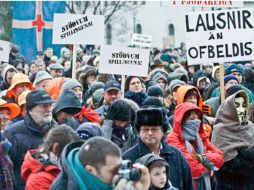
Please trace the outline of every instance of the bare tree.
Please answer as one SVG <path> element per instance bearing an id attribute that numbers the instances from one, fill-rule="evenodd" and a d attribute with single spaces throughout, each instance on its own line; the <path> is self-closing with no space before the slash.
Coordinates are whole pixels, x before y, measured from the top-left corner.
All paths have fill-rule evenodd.
<path id="1" fill-rule="evenodd" d="M 68 11 L 73 14 L 86 14 L 88 11 L 96 15 L 103 15 L 105 16 L 105 20 L 104 22 L 105 24 L 112 20 L 114 15 L 116 15 L 116 13 L 123 12 L 131 11 L 136 9 L 143 5 L 143 3 L 138 3 L 139 1 L 91 1 L 70 1 L 65 3 Z"/>
<path id="2" fill-rule="evenodd" d="M 12 27 L 12 22 L 11 3 L 13 2 L 9 1 L 2 1 L 0 4 L 0 38 L 1 40 L 12 41 L 11 31 Z"/>

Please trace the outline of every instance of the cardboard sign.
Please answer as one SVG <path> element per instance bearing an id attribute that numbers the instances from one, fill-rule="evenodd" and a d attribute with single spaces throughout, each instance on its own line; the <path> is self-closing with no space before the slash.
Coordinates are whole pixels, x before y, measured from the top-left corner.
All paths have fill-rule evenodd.
<path id="1" fill-rule="evenodd" d="M 135 45 L 145 47 L 151 47 L 151 45 L 152 37 L 150 35 L 146 35 L 135 33 L 133 33 L 131 37 L 131 41 L 130 45 Z"/>
<path id="2" fill-rule="evenodd" d="M 53 43 L 56 44 L 94 44 L 99 45 L 104 44 L 104 16 L 98 15 L 94 15 L 86 14 L 88 15 L 76 14 L 54 14 L 53 35 Z"/>
<path id="3" fill-rule="evenodd" d="M 243 7 L 243 1 L 237 0 L 170 0 L 166 1 L 161 1 L 161 6 L 177 6 L 194 7 Z"/>
<path id="4" fill-rule="evenodd" d="M 133 48 L 116 46 L 102 45 L 104 46 L 101 46 L 100 58 L 99 69 L 99 73 L 114 74 L 124 75 L 143 76 L 147 76 L 148 74 L 149 58 L 150 54 L 150 50 L 146 49 Z"/>
<path id="5" fill-rule="evenodd" d="M 187 57 L 189 65 L 204 63 L 224 62 L 239 61 L 254 60 L 254 26 L 253 9 L 232 9 L 230 10 L 215 11 L 190 13 L 185 15 L 186 27 L 186 37 Z"/>
<path id="6" fill-rule="evenodd" d="M 0 61 L 9 62 L 10 44 L 9 42 L 0 40 Z"/>

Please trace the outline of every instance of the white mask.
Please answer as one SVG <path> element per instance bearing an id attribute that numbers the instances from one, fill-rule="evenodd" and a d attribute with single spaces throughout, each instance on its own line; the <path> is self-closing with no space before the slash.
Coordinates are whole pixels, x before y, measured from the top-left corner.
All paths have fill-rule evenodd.
<path id="1" fill-rule="evenodd" d="M 242 123 L 245 119 L 246 118 L 247 104 L 244 98 L 243 97 L 239 97 L 235 99 L 235 105 L 237 112 L 240 123 Z"/>

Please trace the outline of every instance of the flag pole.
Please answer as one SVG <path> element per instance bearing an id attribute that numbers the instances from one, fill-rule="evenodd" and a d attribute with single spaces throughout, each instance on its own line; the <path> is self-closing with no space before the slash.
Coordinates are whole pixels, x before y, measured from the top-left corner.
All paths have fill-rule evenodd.
<path id="1" fill-rule="evenodd" d="M 77 45 L 73 44 L 73 54 L 72 69 L 72 79 L 75 79 L 76 77 L 76 46 Z"/>

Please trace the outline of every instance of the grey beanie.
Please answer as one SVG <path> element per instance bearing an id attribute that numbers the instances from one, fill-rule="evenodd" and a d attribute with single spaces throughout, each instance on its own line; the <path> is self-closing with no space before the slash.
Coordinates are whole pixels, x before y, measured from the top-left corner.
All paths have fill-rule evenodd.
<path id="1" fill-rule="evenodd" d="M 175 88 L 178 87 L 186 85 L 186 83 L 185 82 L 178 79 L 175 79 L 171 81 L 169 85 L 170 90 L 171 94 Z"/>
<path id="2" fill-rule="evenodd" d="M 54 79 L 52 77 L 48 72 L 44 71 L 39 71 L 36 75 L 36 77 L 33 83 L 33 87 L 36 87 L 37 83 L 41 82 L 42 81 L 48 79 L 52 79 L 50 80 Z"/>
<path id="3" fill-rule="evenodd" d="M 67 80 L 67 81 L 63 83 L 61 90 L 62 91 L 69 90 L 73 90 L 73 88 L 77 87 L 81 87 L 83 90 L 83 88 L 80 82 L 79 82 L 75 79 L 71 79 Z"/>

